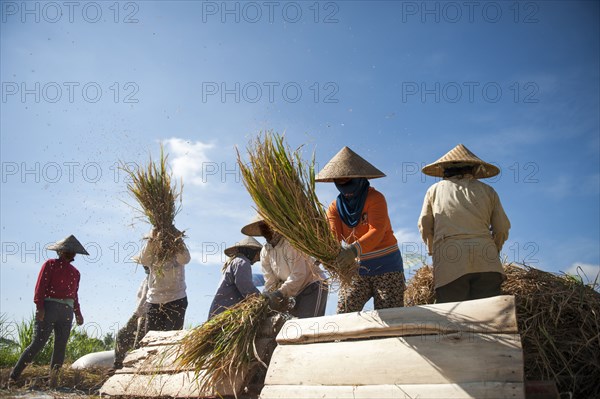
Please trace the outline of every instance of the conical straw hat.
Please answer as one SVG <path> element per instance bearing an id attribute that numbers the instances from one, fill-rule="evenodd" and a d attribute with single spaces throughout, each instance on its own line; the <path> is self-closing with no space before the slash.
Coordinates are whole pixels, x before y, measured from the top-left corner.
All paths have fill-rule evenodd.
<path id="1" fill-rule="evenodd" d="M 345 146 L 326 164 L 316 177 L 314 181 L 323 182 L 332 182 L 336 179 L 353 178 L 362 178 L 373 179 L 387 176 L 374 166 L 350 149 L 349 147 Z"/>
<path id="2" fill-rule="evenodd" d="M 248 236 L 262 236 L 262 233 L 260 229 L 260 226 L 265 223 L 264 219 L 259 215 L 256 215 L 249 224 L 248 224 L 241 229 L 241 233 Z"/>
<path id="3" fill-rule="evenodd" d="M 47 249 L 52 250 L 64 252 L 68 252 L 86 255 L 90 255 L 85 249 L 81 243 L 72 235 L 70 236 L 62 240 L 48 246 Z"/>
<path id="4" fill-rule="evenodd" d="M 257 240 L 252 237 L 245 237 L 245 238 L 224 250 L 224 254 L 230 257 L 234 255 L 240 247 L 251 248 L 261 250 L 262 246 Z"/>
<path id="5" fill-rule="evenodd" d="M 492 177 L 500 173 L 499 168 L 480 159 L 466 147 L 462 144 L 458 145 L 435 162 L 423 167 L 422 172 L 427 175 L 437 177 L 444 177 L 444 169 L 450 167 L 471 166 L 475 166 L 473 173 L 474 178 L 487 178 Z"/>

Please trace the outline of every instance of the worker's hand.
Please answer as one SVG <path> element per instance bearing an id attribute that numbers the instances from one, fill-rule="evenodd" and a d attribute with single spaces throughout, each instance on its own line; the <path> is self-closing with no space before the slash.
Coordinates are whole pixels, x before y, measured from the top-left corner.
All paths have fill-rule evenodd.
<path id="1" fill-rule="evenodd" d="M 76 314 L 75 317 L 76 317 L 76 321 L 77 325 L 81 326 L 82 324 L 83 326 L 84 320 L 84 319 L 82 315 L 80 314 Z"/>
<path id="2" fill-rule="evenodd" d="M 356 264 L 357 250 L 354 246 L 349 246 L 347 247 L 343 247 L 340 251 L 336 259 L 336 263 L 343 267 L 351 267 Z"/>
<path id="3" fill-rule="evenodd" d="M 263 292 L 262 295 L 269 300 L 269 306 L 272 310 L 280 312 L 286 311 L 287 307 L 287 300 L 279 290 L 277 290 L 273 292 Z"/>
<path id="4" fill-rule="evenodd" d="M 36 320 L 41 322 L 44 321 L 45 314 L 45 310 L 43 309 L 39 310 L 36 310 L 35 318 Z"/>

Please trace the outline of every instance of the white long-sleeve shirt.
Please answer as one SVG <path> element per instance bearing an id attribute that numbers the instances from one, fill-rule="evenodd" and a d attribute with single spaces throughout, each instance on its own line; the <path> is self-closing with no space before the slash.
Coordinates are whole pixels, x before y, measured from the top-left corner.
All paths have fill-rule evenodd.
<path id="1" fill-rule="evenodd" d="M 141 283 L 137 293 L 137 306 L 134 314 L 140 317 L 145 316 L 148 310 L 149 306 L 147 301 L 148 285 L 148 275 L 146 275 L 144 279 Z"/>
<path id="2" fill-rule="evenodd" d="M 184 266 L 191 260 L 190 253 L 186 246 L 171 260 L 160 266 L 154 265 L 152 253 L 151 242 L 149 242 L 142 250 L 138 257 L 134 258 L 139 263 L 150 268 L 150 272 L 148 278 L 148 283 L 147 302 L 153 304 L 162 304 L 174 301 L 186 297 L 185 270 Z"/>
<path id="3" fill-rule="evenodd" d="M 285 297 L 294 297 L 310 284 L 316 281 L 324 279 L 323 274 L 315 264 L 314 260 L 307 255 L 294 248 L 285 238 L 281 238 L 275 247 L 266 242 L 261 251 L 260 258 L 265 281 L 265 287 L 266 291 L 271 291 L 277 288 L 279 283 L 284 282 L 279 289 Z"/>

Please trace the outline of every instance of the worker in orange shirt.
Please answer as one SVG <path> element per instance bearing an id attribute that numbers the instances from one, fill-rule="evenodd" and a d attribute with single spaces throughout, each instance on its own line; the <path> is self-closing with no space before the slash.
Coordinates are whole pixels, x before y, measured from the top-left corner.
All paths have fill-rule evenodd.
<path id="1" fill-rule="evenodd" d="M 349 148 L 344 146 L 325 166 L 316 177 L 317 182 L 333 182 L 340 193 L 327 210 L 328 221 L 337 238 L 342 242 L 342 249 L 337 258 L 338 263 L 352 267 L 358 259 L 359 268 L 358 275 L 349 286 L 340 289 L 337 309 L 338 313 L 361 311 L 370 298 L 374 299 L 374 309 L 402 307 L 405 282 L 402 257 L 391 224 L 384 195 L 370 186 L 369 179 L 384 177 L 384 174 Z"/>

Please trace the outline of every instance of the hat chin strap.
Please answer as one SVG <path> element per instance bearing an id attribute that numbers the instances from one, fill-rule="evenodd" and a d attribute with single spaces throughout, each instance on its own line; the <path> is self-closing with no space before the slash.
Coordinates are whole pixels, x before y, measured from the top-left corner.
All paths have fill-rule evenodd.
<path id="1" fill-rule="evenodd" d="M 66 251 L 62 250 L 57 250 L 57 254 L 59 255 L 59 258 L 67 261 L 70 262 L 74 260 L 76 254 L 73 252 Z"/>

